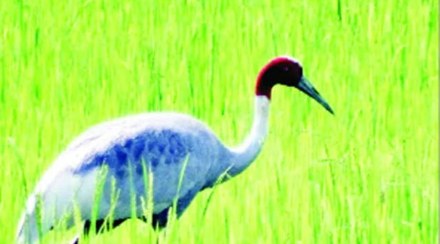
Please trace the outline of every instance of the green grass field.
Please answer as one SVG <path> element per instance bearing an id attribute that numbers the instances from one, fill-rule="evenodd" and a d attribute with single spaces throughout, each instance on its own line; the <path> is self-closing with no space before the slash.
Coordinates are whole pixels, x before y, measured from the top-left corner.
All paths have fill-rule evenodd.
<path id="1" fill-rule="evenodd" d="M 249 131 L 252 117 L 254 81 L 260 68 L 275 55 L 288 54 L 301 60 L 306 75 L 335 110 L 336 116 L 332 116 L 317 104 L 296 90 L 277 86 L 273 92 L 268 140 L 256 162 L 240 176 L 212 190 L 205 191 L 199 195 L 179 221 L 172 223 L 167 236 L 154 233 L 150 227 L 139 221 L 132 221 L 108 233 L 90 238 L 90 243 L 152 243 L 159 237 L 166 243 L 437 243 L 439 235 L 438 216 L 438 117 L 438 2 L 433 0 L 385 1 L 157 1 L 86 0 L 81 1 L 4 1 L 0 2 L 0 153 L 1 157 L 0 184 L 0 243 L 13 243 L 17 224 L 27 196 L 51 162 L 75 136 L 90 126 L 109 119 L 144 111 L 171 110 L 192 114 L 209 124 L 227 145 L 239 144 Z M 73 237 L 75 230 L 51 232 L 44 240 L 49 243 L 65 242 Z"/>

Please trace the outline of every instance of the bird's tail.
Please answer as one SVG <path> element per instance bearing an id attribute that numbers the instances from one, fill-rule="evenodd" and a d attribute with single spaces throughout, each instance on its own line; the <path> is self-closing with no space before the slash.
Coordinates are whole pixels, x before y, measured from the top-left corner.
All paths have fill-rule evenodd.
<path id="1" fill-rule="evenodd" d="M 17 229 L 16 238 L 17 243 L 21 244 L 28 243 L 36 243 L 39 238 L 39 228 L 37 220 L 38 218 L 38 210 L 37 201 L 34 195 L 33 195 L 28 199 L 25 211 L 22 215 Z"/>

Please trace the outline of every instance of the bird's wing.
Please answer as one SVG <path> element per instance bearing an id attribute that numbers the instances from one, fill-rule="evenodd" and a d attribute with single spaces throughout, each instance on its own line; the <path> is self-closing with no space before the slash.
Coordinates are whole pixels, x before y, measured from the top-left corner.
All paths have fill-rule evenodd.
<path id="1" fill-rule="evenodd" d="M 136 205 L 141 205 L 141 198 L 145 203 L 147 190 L 151 186 L 144 184 L 149 181 L 146 176 L 151 174 L 154 206 L 154 213 L 158 212 L 170 206 L 175 200 L 185 196 L 190 192 L 198 192 L 206 183 L 208 173 L 218 157 L 221 146 L 214 134 L 202 123 L 188 116 L 170 113 L 138 115 L 108 122 L 92 128 L 75 139 L 59 157 L 47 174 L 51 176 L 52 180 L 43 180 L 40 190 L 47 193 L 50 189 L 61 194 L 67 199 L 73 198 L 83 206 L 85 213 L 90 210 L 90 202 L 95 195 L 97 171 L 104 166 L 108 169 L 101 206 L 102 214 L 106 215 L 107 211 L 111 206 L 112 186 L 110 181 L 114 178 L 118 192 L 118 207 L 115 211 L 115 215 L 121 216 L 132 213 L 126 208 L 130 208 L 133 193 L 136 193 L 137 199 Z"/>

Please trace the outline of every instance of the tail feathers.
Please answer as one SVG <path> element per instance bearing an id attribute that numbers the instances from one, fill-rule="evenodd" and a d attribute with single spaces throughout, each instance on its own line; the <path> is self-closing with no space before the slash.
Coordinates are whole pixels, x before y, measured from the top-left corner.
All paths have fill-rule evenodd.
<path id="1" fill-rule="evenodd" d="M 32 196 L 28 201 L 27 206 L 27 207 L 20 220 L 17 230 L 16 239 L 18 244 L 31 243 L 38 243 L 39 237 L 39 230 L 37 222 L 36 204 L 35 197 Z"/>

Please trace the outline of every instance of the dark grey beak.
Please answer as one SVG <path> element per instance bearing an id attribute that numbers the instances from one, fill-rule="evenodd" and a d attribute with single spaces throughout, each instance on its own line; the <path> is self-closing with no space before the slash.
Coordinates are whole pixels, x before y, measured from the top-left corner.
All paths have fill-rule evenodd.
<path id="1" fill-rule="evenodd" d="M 311 97 L 323 106 L 326 110 L 332 114 L 334 114 L 333 110 L 331 108 L 327 102 L 321 97 L 319 93 L 307 79 L 303 76 L 297 86 L 297 88 L 306 94 Z"/>

